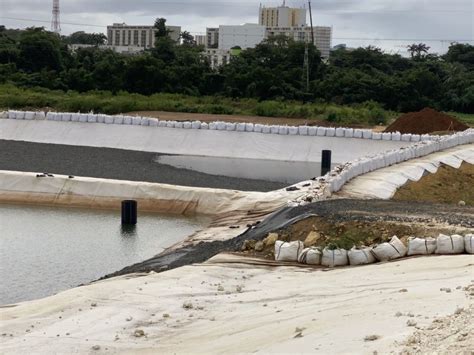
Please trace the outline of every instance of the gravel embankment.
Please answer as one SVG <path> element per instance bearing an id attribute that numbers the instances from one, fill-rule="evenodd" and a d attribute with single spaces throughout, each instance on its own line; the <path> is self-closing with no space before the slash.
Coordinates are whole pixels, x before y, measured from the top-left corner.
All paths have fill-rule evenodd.
<path id="1" fill-rule="evenodd" d="M 78 176 L 159 183 L 187 186 L 242 190 L 243 191 L 269 191 L 285 187 L 284 183 L 211 175 L 161 164 L 153 161 L 159 155 L 154 153 L 104 148 L 47 144 L 0 140 L 0 170 L 6 170 L 32 172 L 48 172 L 54 174 L 73 175 Z"/>

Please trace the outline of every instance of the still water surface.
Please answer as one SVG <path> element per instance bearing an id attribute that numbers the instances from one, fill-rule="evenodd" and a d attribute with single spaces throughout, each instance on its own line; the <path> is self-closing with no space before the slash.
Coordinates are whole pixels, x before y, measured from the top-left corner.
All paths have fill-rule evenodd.
<path id="1" fill-rule="evenodd" d="M 66 289 L 94 280 L 131 264 L 142 261 L 153 256 L 205 226 L 208 220 L 139 213 L 138 225 L 133 230 L 122 230 L 120 222 L 120 211 L 109 211 L 57 208 L 34 206 L 0 205 L 0 304 L 6 304 L 45 297 Z"/>

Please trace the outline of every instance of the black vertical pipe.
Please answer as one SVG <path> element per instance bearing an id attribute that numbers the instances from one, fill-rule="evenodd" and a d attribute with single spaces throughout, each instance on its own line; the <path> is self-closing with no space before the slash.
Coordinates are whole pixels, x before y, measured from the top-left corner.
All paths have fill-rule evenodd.
<path id="1" fill-rule="evenodd" d="M 327 174 L 331 169 L 331 154 L 332 154 L 330 150 L 324 150 L 322 151 L 321 168 L 321 176 L 323 176 Z"/>
<path id="2" fill-rule="evenodd" d="M 137 201 L 133 200 L 123 200 L 122 203 L 121 215 L 122 219 L 122 224 L 131 225 L 136 225 L 137 223 Z"/>

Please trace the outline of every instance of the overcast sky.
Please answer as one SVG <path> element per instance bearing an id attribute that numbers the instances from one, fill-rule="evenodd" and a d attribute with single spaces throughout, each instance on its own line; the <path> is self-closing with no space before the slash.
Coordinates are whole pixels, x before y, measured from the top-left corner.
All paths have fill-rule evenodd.
<path id="1" fill-rule="evenodd" d="M 415 42 L 424 42 L 432 47 L 432 52 L 442 53 L 446 51 L 451 40 L 468 41 L 474 45 L 474 0 L 312 0 L 313 25 L 333 26 L 333 45 L 344 43 L 353 47 L 372 45 L 378 46 L 387 51 L 405 54 L 407 44 Z M 62 33 L 67 34 L 81 30 L 89 32 L 106 32 L 105 26 L 117 22 L 124 22 L 128 24 L 152 24 L 156 17 L 166 17 L 169 25 L 177 25 L 194 34 L 204 33 L 206 27 L 229 24 L 258 23 L 258 8 L 260 3 L 269 6 L 281 4 L 282 1 L 218 0 L 61 0 L 61 12 Z M 23 28 L 35 25 L 50 28 L 52 0 L 0 0 L 0 23 L 10 28 Z M 297 0 L 288 0 L 287 5 L 299 7 L 308 2 Z"/>

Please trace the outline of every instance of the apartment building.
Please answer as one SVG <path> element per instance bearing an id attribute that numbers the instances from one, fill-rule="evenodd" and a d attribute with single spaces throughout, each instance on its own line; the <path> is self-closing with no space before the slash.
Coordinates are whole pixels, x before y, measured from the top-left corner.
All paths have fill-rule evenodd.
<path id="1" fill-rule="evenodd" d="M 107 31 L 108 45 L 115 46 L 131 46 L 140 47 L 145 49 L 154 47 L 155 37 L 155 28 L 152 26 L 140 26 L 128 25 L 124 23 L 114 23 L 113 25 L 107 27 Z M 169 31 L 169 37 L 178 43 L 180 39 L 181 27 L 177 26 L 166 26 Z"/>
<path id="2" fill-rule="evenodd" d="M 218 48 L 219 46 L 219 28 L 206 28 L 206 32 L 207 42 L 206 48 Z"/>
<path id="3" fill-rule="evenodd" d="M 259 12 L 259 25 L 267 27 L 301 27 L 306 26 L 306 8 L 293 8 L 287 7 L 284 0 L 282 6 L 276 7 L 267 7 L 260 5 Z"/>
<path id="4" fill-rule="evenodd" d="M 229 50 L 234 47 L 240 47 L 241 49 L 254 48 L 258 44 L 262 42 L 265 38 L 265 27 L 260 25 L 254 24 L 245 24 L 236 26 L 226 25 L 221 25 L 219 28 L 219 43 L 218 47 L 222 50 Z"/>

